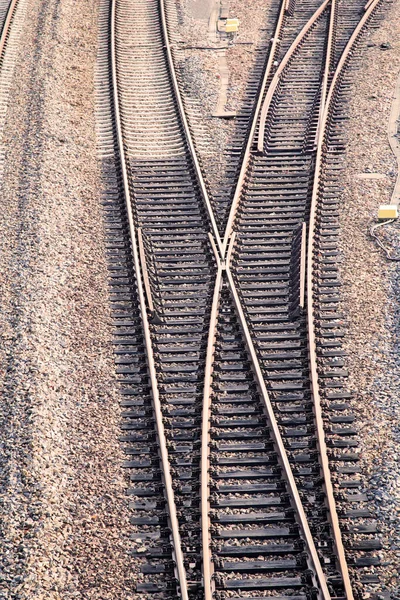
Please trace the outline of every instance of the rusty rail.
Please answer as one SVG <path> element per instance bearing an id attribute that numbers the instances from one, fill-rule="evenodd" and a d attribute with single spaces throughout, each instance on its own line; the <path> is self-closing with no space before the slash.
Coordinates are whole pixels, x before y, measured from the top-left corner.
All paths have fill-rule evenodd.
<path id="1" fill-rule="evenodd" d="M 182 600 L 188 600 L 188 593 L 186 573 L 181 545 L 178 521 L 167 447 L 164 429 L 154 357 L 142 278 L 144 265 L 141 264 L 136 230 L 135 229 L 129 185 L 119 103 L 119 95 L 117 77 L 116 34 L 115 28 L 116 22 L 116 8 L 117 0 L 112 0 L 111 11 L 111 65 L 114 112 L 124 191 L 125 201 L 132 247 L 133 262 L 137 281 L 141 315 L 145 340 L 145 344 L 152 392 L 153 408 L 156 424 L 162 474 L 164 485 L 164 493 L 166 500 L 169 524 L 171 532 L 172 551 L 175 564 L 176 575 L 180 590 L 180 596 Z"/>
<path id="2" fill-rule="evenodd" d="M 315 170 L 311 202 L 308 241 L 307 262 L 307 301 L 310 374 L 317 431 L 318 445 L 319 447 L 327 501 L 334 539 L 337 561 L 342 575 L 346 598 L 350 600 L 354 599 L 340 529 L 327 454 L 317 367 L 316 336 L 315 330 L 313 280 L 314 269 L 313 256 L 316 228 L 316 212 L 321 181 L 321 173 L 323 165 L 323 148 L 330 113 L 333 107 L 335 96 L 335 90 L 354 45 L 373 12 L 382 0 L 373 0 L 368 3 L 368 7 L 345 47 L 334 74 L 320 119 L 318 130 L 318 138 Z"/>

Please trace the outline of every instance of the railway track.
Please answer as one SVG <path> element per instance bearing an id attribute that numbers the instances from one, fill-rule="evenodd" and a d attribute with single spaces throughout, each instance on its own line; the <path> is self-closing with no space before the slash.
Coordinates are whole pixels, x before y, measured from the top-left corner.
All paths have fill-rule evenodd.
<path id="1" fill-rule="evenodd" d="M 21 33 L 22 23 L 25 7 L 25 2 L 20 0 L 0 0 L 0 94 L 1 98 L 0 105 L 0 130 L 2 130 L 5 124 L 7 109 L 9 92 L 13 81 L 14 66 L 17 59 L 18 45 L 19 37 Z M 2 178 L 6 149 L 4 144 L 0 144 L 0 178 Z"/>
<path id="2" fill-rule="evenodd" d="M 99 71 L 102 160 L 106 191 L 104 196 L 117 369 L 123 400 L 122 440 L 127 456 L 125 465 L 130 481 L 133 551 L 141 570 L 136 591 L 163 597 L 249 597 L 279 594 L 279 598 L 352 598 L 377 582 L 375 574 L 365 570 L 380 563 L 374 553 L 380 546 L 358 474 L 354 420 L 345 386 L 346 372 L 341 342 L 343 317 L 337 312 L 339 282 L 335 273 L 338 187 L 335 161 L 343 146 L 340 118 L 344 79 L 350 56 L 380 0 L 344 6 L 344 2 L 283 2 L 247 124 L 230 200 L 219 213 L 207 192 L 206 175 L 202 173 L 181 96 L 168 33 L 175 23 L 169 0 L 103 2 L 102 27 L 103 43 Z"/>
<path id="3" fill-rule="evenodd" d="M 315 168 L 315 146 L 322 149 L 321 109 L 325 104 L 327 85 L 335 58 L 333 43 L 329 48 L 329 39 L 334 39 L 337 20 L 334 3 L 326 3 L 309 23 L 310 29 L 289 48 L 287 64 L 284 57 L 270 86 L 271 96 L 266 99 L 265 128 L 261 127 L 258 143 L 259 156 L 254 156 L 242 195 L 236 221 L 237 241 L 234 251 L 233 268 L 273 403 L 282 427 L 286 448 L 294 464 L 298 488 L 303 491 L 303 504 L 325 563 L 332 596 L 353 597 L 340 531 L 351 531 L 350 518 L 365 520 L 365 531 L 373 534 L 374 526 L 366 504 L 369 500 L 365 494 L 333 493 L 333 484 L 342 489 L 362 487 L 362 482 L 350 477 L 358 472 L 356 453 L 340 450 L 355 446 L 354 416 L 346 402 L 351 396 L 345 388 L 346 371 L 343 367 L 343 352 L 340 347 L 342 316 L 335 312 L 338 282 L 336 278 L 335 209 L 338 200 L 332 198 L 339 191 L 336 181 L 331 178 L 331 199 L 318 208 L 326 213 L 317 235 L 319 245 L 313 252 L 308 248 L 307 287 L 304 280 L 306 270 L 300 261 L 306 254 L 301 235 L 307 224 L 310 194 L 316 198 L 318 184 L 312 179 Z M 314 297 L 311 293 L 314 253 L 318 256 L 320 285 L 312 289 L 319 301 L 319 311 L 315 314 L 312 309 Z M 379 546 L 378 540 L 363 540 L 361 547 L 347 535 L 347 557 L 355 549 L 373 550 Z M 378 558 L 364 555 L 353 560 L 358 566 L 379 564 Z M 307 292 L 308 319 L 303 319 L 304 288 Z M 317 343 L 322 348 L 318 369 L 314 352 Z M 333 34 L 326 36 L 326 49 L 314 46 L 323 42 L 327 26 Z M 325 403 L 325 424 L 322 418 L 321 395 Z M 317 62 L 325 53 L 325 67 Z M 309 212 L 312 224 L 316 204 Z M 320 457 L 315 472 L 315 451 Z M 321 83 L 315 75 L 323 72 Z M 318 468 L 322 476 L 317 485 Z M 327 453 L 326 436 L 331 447 Z M 334 459 L 329 462 L 325 457 L 329 454 Z M 330 528 L 323 527 L 326 520 L 330 523 Z M 318 338 L 314 326 L 318 321 Z M 310 479 L 314 481 L 310 495 Z"/>
<path id="4" fill-rule="evenodd" d="M 16 10 L 18 4 L 18 0 L 2 0 L 0 3 L 0 28 L 2 33 L 1 50 L 3 52 L 5 44 L 10 32 L 10 26 Z"/>

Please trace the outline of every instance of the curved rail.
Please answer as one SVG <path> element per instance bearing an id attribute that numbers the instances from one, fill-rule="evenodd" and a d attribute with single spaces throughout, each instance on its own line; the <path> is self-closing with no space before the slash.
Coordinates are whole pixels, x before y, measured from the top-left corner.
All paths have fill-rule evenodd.
<path id="1" fill-rule="evenodd" d="M 215 589 L 215 585 L 212 576 L 214 572 L 210 544 L 210 511 L 209 498 L 210 494 L 209 481 L 210 453 L 209 444 L 210 440 L 209 429 L 211 402 L 211 383 L 218 310 L 223 271 L 225 267 L 224 259 L 236 210 L 232 210 L 238 203 L 245 178 L 257 123 L 257 119 L 261 108 L 262 99 L 272 67 L 285 14 L 288 10 L 289 0 L 282 0 L 274 37 L 273 38 L 266 68 L 261 86 L 257 103 L 235 192 L 233 201 L 222 244 L 219 232 L 216 236 L 218 251 L 213 236 L 210 235 L 210 241 L 213 248 L 217 265 L 217 274 L 214 291 L 209 328 L 206 358 L 202 413 L 201 450 L 201 498 L 202 554 L 204 589 L 205 600 L 212 600 Z M 208 209 L 212 212 L 211 203 L 206 203 Z M 177 84 L 176 89 L 180 98 Z"/>
<path id="2" fill-rule="evenodd" d="M 19 2 L 19 0 L 11 0 L 10 4 L 8 8 L 7 15 L 5 20 L 1 31 L 0 42 L 0 56 L 2 56 L 4 52 L 7 40 L 9 33 L 12 20 Z"/>
<path id="3" fill-rule="evenodd" d="M 257 148 L 259 152 L 263 152 L 264 144 L 266 122 L 269 108 L 282 74 L 284 70 L 298 49 L 313 26 L 321 16 L 327 7 L 334 0 L 325 0 L 304 26 L 289 48 L 275 73 L 270 85 L 266 96 L 264 100 L 260 116 L 260 121 Z"/>
<path id="4" fill-rule="evenodd" d="M 259 92 L 259 96 L 253 117 L 253 120 L 248 139 L 233 199 L 229 215 L 224 234 L 222 246 L 222 259 L 224 259 L 227 250 L 240 197 L 244 183 L 250 156 L 262 103 L 263 98 L 269 77 L 270 77 L 278 44 L 285 15 L 288 9 L 289 4 L 287 0 L 283 0 L 281 6 L 270 51 L 266 68 Z"/>
<path id="5" fill-rule="evenodd" d="M 329 115 L 333 106 L 336 86 L 342 74 L 354 45 L 373 12 L 382 0 L 372 0 L 368 5 L 364 14 L 349 40 L 340 59 L 331 83 L 324 109 L 321 115 L 320 120 L 314 178 L 310 212 L 307 258 L 307 302 L 310 372 L 318 442 L 319 447 L 327 501 L 332 526 L 337 557 L 343 580 L 346 598 L 350 600 L 354 598 L 347 566 L 341 535 L 327 454 L 317 367 L 316 338 L 314 312 L 313 277 L 313 252 L 315 240 L 316 224 L 316 212 L 318 201 L 318 194 L 320 189 L 324 139 L 326 134 Z"/>
<path id="6" fill-rule="evenodd" d="M 331 68 L 336 10 L 336 0 L 325 0 L 297 37 L 280 65 L 269 90 L 263 109 L 266 117 L 270 103 L 282 72 L 293 54 L 308 32 L 331 2 L 331 10 L 325 66 L 322 82 L 320 110 L 316 135 L 317 147 L 316 166 L 311 210 L 308 249 L 307 289 L 312 291 L 312 248 L 315 232 L 315 216 L 323 143 L 329 111 L 332 101 L 334 89 L 352 48 L 367 21 L 380 0 L 374 0 L 367 5 L 365 14 L 350 38 L 336 69 L 329 91 L 328 84 Z M 204 400 L 207 414 L 209 414 L 210 382 L 208 378 L 212 372 L 212 361 L 218 298 L 218 290 L 221 284 L 222 269 L 225 269 L 229 285 L 243 331 L 271 425 L 274 433 L 274 438 L 283 458 L 287 458 L 280 436 L 279 430 L 275 430 L 275 419 L 246 320 L 230 269 L 230 259 L 234 242 L 234 235 L 230 238 L 234 218 L 247 164 L 244 160 L 240 177 L 224 238 L 224 249 L 231 238 L 225 265 L 219 262 L 218 273 L 218 284 L 215 289 L 212 321 L 210 325 Z M 313 314 L 313 301 L 308 300 L 310 359 L 310 375 L 314 401 L 318 443 L 320 451 L 320 463 L 323 476 L 330 519 L 334 537 L 335 552 L 347 599 L 354 600 L 340 529 L 327 454 L 319 390 L 315 347 L 315 324 Z M 322 569 L 317 554 L 313 552 L 314 543 L 310 533 L 310 540 L 307 535 L 308 526 L 300 498 L 295 495 L 297 491 L 289 465 L 283 464 L 284 469 L 298 515 L 305 518 L 303 533 L 307 542 L 314 568 L 320 581 L 322 594 L 329 594 Z M 203 464 L 208 471 L 209 459 L 208 440 L 208 422 L 204 413 L 203 418 Z M 205 519 L 208 499 L 208 487 L 203 483 L 202 490 L 207 490 L 207 494 L 202 500 L 202 511 Z M 211 577 L 212 569 L 209 549 L 205 555 L 210 566 L 203 571 Z M 209 533 L 203 531 L 203 543 L 209 545 Z M 210 583 L 210 590 L 206 588 L 207 600 L 212 597 L 212 588 Z M 250 156 L 251 141 L 248 147 Z"/>
<path id="7" fill-rule="evenodd" d="M 271 71 L 279 34 L 287 7 L 287 2 L 282 2 L 276 29 L 253 120 L 224 236 L 222 259 L 218 254 L 215 242 L 210 234 L 218 268 L 213 300 L 209 330 L 205 372 L 203 403 L 201 463 L 201 511 L 204 590 L 205 600 L 212 600 L 215 587 L 212 577 L 213 567 L 210 544 L 209 489 L 209 468 L 210 464 L 209 435 L 209 423 L 211 404 L 211 380 L 218 311 L 223 274 L 224 270 L 244 335 L 270 426 L 273 439 L 291 496 L 292 501 L 309 554 L 309 565 L 316 575 L 319 585 L 319 598 L 326 600 L 331 598 L 321 564 L 308 523 L 301 500 L 269 397 L 262 372 L 247 323 L 243 308 L 230 269 L 230 265 L 235 236 L 231 232 L 247 169 L 265 88 Z M 312 26 L 322 14 L 331 1 L 335 7 L 335 0 L 325 0 L 297 37 L 291 48 L 295 49 Z M 324 77 L 322 100 L 325 101 L 328 70 Z M 282 68 L 278 67 L 278 77 L 274 76 L 277 82 L 290 57 L 287 52 L 286 61 Z M 330 28 L 333 30 L 334 8 L 331 12 Z M 331 43 L 328 42 L 327 56 L 331 56 Z M 227 252 L 226 263 L 222 260 Z M 327 62 L 329 68 L 330 58 Z"/>
<path id="8" fill-rule="evenodd" d="M 300 521 L 300 525 L 309 551 L 310 564 L 318 580 L 321 599 L 330 600 L 330 594 L 304 511 L 269 398 L 261 368 L 259 364 L 238 293 L 229 266 L 234 240 L 231 233 L 247 169 L 265 91 L 271 72 L 285 13 L 288 6 L 287 0 L 282 1 L 275 33 L 262 83 L 226 228 L 222 240 L 219 232 L 196 154 L 176 76 L 169 38 L 165 9 L 165 0 L 159 0 L 162 26 L 171 79 L 182 124 L 200 188 L 208 213 L 213 233 L 210 237 L 218 268 L 215 284 L 208 340 L 203 403 L 201 465 L 201 506 L 204 592 L 206 600 L 211 600 L 213 595 L 212 566 L 210 546 L 209 493 L 209 426 L 210 400 L 214 346 L 220 292 L 224 271 L 231 291 L 269 420 L 275 443 L 280 452 L 280 460 L 292 497 L 292 502 Z M 177 576 L 182 600 L 188 600 L 188 591 L 177 517 L 162 416 L 146 303 L 146 297 L 142 280 L 144 266 L 141 262 L 137 236 L 134 225 L 120 118 L 116 68 L 115 24 L 116 0 L 112 0 L 112 14 L 111 53 L 114 106 L 129 227 L 132 241 L 132 250 L 137 281 L 153 398 L 153 406 L 156 420 L 165 490 Z M 327 54 L 328 58 L 323 81 L 319 126 L 317 131 L 318 145 L 312 203 L 312 223 L 310 218 L 307 284 L 309 297 L 308 306 L 310 331 L 310 366 L 313 394 L 317 400 L 316 417 L 319 421 L 318 434 L 322 436 L 319 445 L 325 463 L 323 467 L 324 476 L 327 469 L 326 487 L 328 497 L 333 499 L 332 510 L 337 520 L 329 468 L 327 460 L 316 367 L 315 340 L 315 326 L 313 318 L 312 279 L 312 250 L 315 232 L 315 212 L 322 154 L 322 146 L 328 115 L 325 105 L 329 70 L 330 48 Z M 370 0 L 364 16 L 345 49 L 349 53 L 358 33 L 380 0 Z M 329 106 L 338 73 L 343 67 L 342 56 L 330 88 L 326 107 Z M 331 1 L 335 6 L 335 0 L 325 0 L 314 16 L 314 22 Z M 339 543 L 336 537 L 335 526 L 335 544 L 339 555 L 341 550 L 345 561 L 339 530 Z M 353 599 L 351 589 L 346 588 L 347 599 Z M 227 252 L 227 265 L 223 262 Z M 334 20 L 331 16 L 331 28 Z"/>
<path id="9" fill-rule="evenodd" d="M 137 281 L 141 315 L 152 391 L 153 405 L 158 437 L 160 457 L 164 483 L 164 492 L 167 504 L 169 522 L 171 531 L 173 557 L 176 565 L 177 578 L 180 588 L 180 595 L 183 600 L 188 600 L 188 594 L 186 574 L 180 537 L 170 466 L 165 436 L 155 365 L 144 291 L 142 280 L 142 275 L 137 238 L 134 222 L 126 161 L 125 149 L 123 139 L 117 78 L 116 35 L 115 27 L 116 21 L 116 8 L 117 0 L 112 0 L 111 13 L 111 62 L 113 97 L 116 132 L 120 158 L 125 200 L 132 248 L 134 267 Z"/>

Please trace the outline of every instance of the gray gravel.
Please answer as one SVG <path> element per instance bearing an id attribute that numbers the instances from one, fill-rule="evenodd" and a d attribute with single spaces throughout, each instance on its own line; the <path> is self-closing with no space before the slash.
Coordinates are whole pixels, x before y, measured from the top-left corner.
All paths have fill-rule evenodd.
<path id="1" fill-rule="evenodd" d="M 4 137 L 8 149 L 1 192 L 0 229 L 0 356 L 1 384 L 0 427 L 1 433 L 0 474 L 0 599 L 132 598 L 132 571 L 127 553 L 129 528 L 118 440 L 119 405 L 114 372 L 106 281 L 106 271 L 95 140 L 93 73 L 96 56 L 98 1 L 52 0 L 29 0 Z"/>
<path id="2" fill-rule="evenodd" d="M 181 86 L 197 151 L 209 184 L 211 195 L 217 191 L 219 186 L 226 186 L 226 172 L 228 157 L 226 150 L 235 134 L 237 124 L 235 120 L 226 120 L 213 117 L 217 108 L 222 79 L 227 75 L 221 72 L 221 67 L 228 70 L 227 101 L 225 107 L 226 112 L 238 112 L 246 100 L 246 88 L 249 78 L 255 66 L 255 49 L 268 43 L 274 29 L 277 10 L 273 0 L 231 0 L 229 4 L 229 16 L 239 18 L 240 23 L 238 33 L 235 38 L 220 37 L 205 20 L 196 19 L 197 14 L 190 0 L 176 0 L 177 12 L 177 25 L 174 29 L 174 41 L 179 50 L 175 54 L 177 70 L 181 77 Z M 219 47 L 223 49 L 212 50 Z"/>
<path id="3" fill-rule="evenodd" d="M 372 33 L 363 52 L 360 68 L 354 75 L 353 97 L 350 105 L 349 140 L 344 196 L 341 211 L 341 244 L 344 257 L 341 267 L 343 306 L 348 315 L 349 329 L 346 345 L 350 358 L 351 386 L 355 392 L 354 404 L 360 429 L 361 459 L 375 498 L 373 503 L 382 533 L 384 549 L 380 554 L 384 565 L 379 569 L 382 582 L 392 591 L 400 592 L 400 415 L 399 306 L 400 290 L 399 263 L 390 263 L 369 237 L 368 230 L 376 218 L 379 205 L 389 203 L 394 184 L 397 166 L 388 143 L 387 129 L 393 95 L 400 67 L 400 2 L 394 2 L 379 29 Z M 395 251 L 400 249 L 399 224 L 388 226 L 382 234 L 385 243 Z M 364 173 L 378 173 L 384 176 L 380 179 L 360 177 Z M 380 47 L 388 41 L 392 47 L 386 51 Z"/>
<path id="4" fill-rule="evenodd" d="M 97 0 L 27 0 L 27 14 L 3 141 L 7 146 L 7 160 L 1 190 L 0 233 L 0 380 L 2 399 L 0 406 L 1 449 L 0 454 L 0 599 L 133 598 L 132 565 L 127 555 L 129 526 L 121 464 L 122 456 L 117 442 L 119 411 L 111 345 L 102 223 L 95 144 L 93 74 L 96 55 Z M 383 543 L 381 577 L 389 589 L 399 592 L 400 526 L 399 313 L 399 272 L 396 264 L 388 263 L 366 234 L 379 205 L 389 199 L 397 167 L 385 136 L 392 95 L 400 65 L 400 5 L 397 1 L 366 49 L 351 106 L 350 139 L 344 200 L 342 205 L 343 303 L 349 315 L 349 334 L 346 344 L 350 354 L 351 384 L 356 393 L 355 407 L 358 412 L 363 465 L 375 494 L 375 506 L 382 530 Z M 212 146 L 204 149 L 204 161 L 211 164 L 230 135 L 232 123 L 225 123 L 220 138 L 214 134 L 222 129 L 209 118 L 217 99 L 218 61 L 206 51 L 186 50 L 180 58 L 186 62 L 181 71 L 188 77 L 189 93 L 200 86 L 203 96 L 191 97 L 199 118 L 204 118 Z M 230 48 L 228 59 L 233 77 L 228 108 L 234 109 L 243 97 L 243 84 L 253 59 L 246 45 Z M 232 11 L 242 19 L 241 40 L 262 39 L 261 27 L 264 2 L 256 1 L 258 18 L 246 23 L 246 11 L 253 3 L 231 3 Z M 194 26 L 187 13 L 178 35 L 188 42 Z M 386 233 L 388 243 L 399 245 L 398 225 Z M 358 173 L 379 172 L 386 176 L 381 179 L 359 179 Z M 207 29 L 198 28 L 197 43 L 209 43 Z M 388 51 L 380 48 L 382 42 L 391 42 Z"/>

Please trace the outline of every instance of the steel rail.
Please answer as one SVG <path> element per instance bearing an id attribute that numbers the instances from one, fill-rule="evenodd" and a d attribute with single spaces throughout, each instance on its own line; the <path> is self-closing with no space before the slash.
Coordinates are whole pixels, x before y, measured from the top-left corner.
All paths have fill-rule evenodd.
<path id="1" fill-rule="evenodd" d="M 353 47 L 366 23 L 381 0 L 372 0 L 363 16 L 350 38 L 343 52 L 336 69 L 331 83 L 320 121 L 311 204 L 310 213 L 307 256 L 307 305 L 310 372 L 315 418 L 316 422 L 318 443 L 327 501 L 333 534 L 337 560 L 342 576 L 346 599 L 353 600 L 353 594 L 343 545 L 333 489 L 327 452 L 322 412 L 317 366 L 316 337 L 314 311 L 315 313 L 313 286 L 314 265 L 313 259 L 316 229 L 316 212 L 321 181 L 321 173 L 323 165 L 324 145 L 329 116 L 333 107 L 336 86 L 347 62 Z"/>
<path id="2" fill-rule="evenodd" d="M 167 504 L 168 518 L 171 531 L 172 551 L 176 567 L 177 579 L 179 583 L 181 600 L 188 600 L 188 589 L 182 549 L 171 474 L 160 400 L 149 324 L 142 280 L 142 272 L 134 222 L 125 151 L 121 121 L 120 103 L 117 76 L 116 35 L 116 8 L 117 0 L 112 0 L 111 11 L 111 62 L 114 114 L 122 174 L 125 201 L 128 219 L 134 266 L 137 282 L 147 359 L 151 383 L 153 406 L 158 438 L 163 480 L 164 480 L 164 492 Z"/>
<path id="3" fill-rule="evenodd" d="M 364 11 L 367 11 L 368 9 L 374 1 L 375 0 L 368 0 L 368 1 L 364 7 Z"/>
<path id="4" fill-rule="evenodd" d="M 337 12 L 337 0 L 332 0 L 328 34 L 328 41 L 326 50 L 325 65 L 322 83 L 320 103 L 319 114 L 315 139 L 317 149 L 318 147 L 318 143 L 322 118 L 325 108 L 327 98 L 329 78 L 331 71 L 333 58 L 334 44 L 335 28 Z"/>
<path id="5" fill-rule="evenodd" d="M 264 75 L 260 88 L 257 102 L 249 135 L 240 171 L 233 198 L 229 215 L 224 234 L 222 245 L 222 259 L 224 259 L 229 242 L 237 209 L 245 179 L 258 120 L 262 104 L 263 98 L 272 69 L 279 41 L 285 14 L 288 9 L 290 3 L 286 0 L 282 0 L 281 6 L 275 30 L 274 36 L 271 40 L 271 47 Z"/>
<path id="6" fill-rule="evenodd" d="M 210 543 L 210 507 L 209 498 L 210 494 L 209 479 L 210 457 L 209 443 L 210 441 L 209 426 L 211 411 L 211 385 L 215 339 L 223 271 L 225 267 L 224 258 L 229 238 L 222 242 L 218 230 L 216 236 L 214 228 L 215 241 L 212 235 L 208 235 L 214 252 L 217 266 L 217 274 L 215 284 L 210 318 L 205 370 L 202 413 L 201 448 L 201 472 L 200 476 L 201 494 L 200 506 L 201 512 L 202 558 L 203 583 L 205 600 L 212 600 L 215 589 L 215 584 L 212 577 L 214 571 Z M 269 56 L 249 136 L 237 186 L 240 190 L 236 189 L 235 195 L 239 196 L 243 184 L 256 126 L 257 116 L 260 110 L 262 98 L 272 66 L 278 42 L 278 36 L 282 26 L 284 15 L 289 6 L 289 0 L 282 0 L 274 37 L 273 37 Z M 206 205 L 210 215 L 214 215 L 211 203 L 207 200 Z M 177 82 L 175 88 L 178 98 L 181 98 Z M 192 156 L 196 156 L 194 145 L 191 143 Z M 208 199 L 205 186 L 201 189 Z M 170 53 L 171 63 L 174 64 Z M 167 30 L 165 36 L 168 41 Z M 214 217 L 211 222 L 216 222 Z M 175 72 L 173 66 L 171 71 Z"/>
<path id="7" fill-rule="evenodd" d="M 201 519 L 202 553 L 204 600 L 212 600 L 215 589 L 215 584 L 213 578 L 214 569 L 211 550 L 210 521 L 210 480 L 209 476 L 210 462 L 210 436 L 211 398 L 211 387 L 213 367 L 213 361 L 216 331 L 221 287 L 223 266 L 215 243 L 210 233 L 210 241 L 213 248 L 217 265 L 217 273 L 214 290 L 212 307 L 210 319 L 206 359 L 204 383 L 202 415 L 201 452 Z"/>
<path id="8" fill-rule="evenodd" d="M 169 37 L 165 6 L 165 0 L 159 0 L 161 16 L 162 27 L 166 52 L 168 60 L 168 64 L 175 95 L 184 132 L 194 166 L 196 175 L 200 188 L 202 196 L 206 206 L 215 239 L 222 257 L 222 242 L 211 203 L 209 197 L 201 170 L 188 122 L 186 116 L 183 102 L 179 87 L 174 63 L 171 50 L 171 45 Z"/>
<path id="9" fill-rule="evenodd" d="M 264 148 L 265 128 L 269 109 L 277 87 L 280 81 L 282 75 L 286 67 L 294 56 L 296 52 L 304 41 L 307 35 L 318 20 L 320 18 L 327 7 L 333 0 L 324 0 L 320 7 L 316 10 L 312 16 L 304 26 L 290 46 L 284 57 L 280 63 L 278 68 L 274 75 L 265 98 L 263 104 L 260 116 L 260 120 L 257 147 L 258 152 L 262 153 Z"/>
<path id="10" fill-rule="evenodd" d="M 303 222 L 302 225 L 301 243 L 300 262 L 300 283 L 299 304 L 302 309 L 304 309 L 305 297 L 305 292 L 306 270 L 306 261 L 307 231 L 307 227 L 305 222 Z"/>
<path id="11" fill-rule="evenodd" d="M 209 331 L 204 386 L 202 428 L 201 469 L 201 512 L 202 534 L 202 553 L 205 600 L 212 600 L 215 589 L 215 584 L 212 577 L 214 571 L 210 546 L 210 538 L 209 495 L 210 441 L 209 428 L 211 405 L 211 394 L 214 350 L 221 287 L 224 271 L 226 274 L 227 280 L 249 353 L 253 369 L 264 404 L 279 462 L 283 470 L 291 498 L 290 502 L 297 515 L 297 520 L 303 535 L 309 553 L 308 566 L 316 575 L 319 586 L 315 583 L 319 592 L 318 596 L 319 600 L 330 600 L 331 596 L 327 586 L 326 580 L 297 487 L 276 419 L 266 386 L 262 371 L 251 336 L 239 295 L 229 266 L 235 239 L 235 233 L 233 233 L 228 250 L 226 263 L 221 262 L 214 240 L 210 237 L 216 259 L 218 269 L 214 292 Z"/>
<path id="12" fill-rule="evenodd" d="M 211 382 L 216 328 L 223 272 L 225 270 L 230 288 L 252 361 L 256 376 L 270 421 L 276 443 L 281 453 L 282 464 L 297 513 L 301 521 L 301 526 L 320 585 L 323 600 L 328 600 L 330 595 L 302 504 L 280 434 L 269 398 L 261 368 L 258 361 L 239 296 L 229 266 L 235 237 L 231 235 L 236 212 L 245 178 L 266 85 L 271 72 L 285 13 L 288 8 L 288 0 L 283 0 L 274 36 L 256 107 L 227 223 L 222 242 L 216 223 L 213 211 L 204 182 L 186 117 L 183 103 L 176 76 L 165 14 L 164 0 L 160 0 L 164 36 L 173 86 L 187 141 L 195 167 L 196 173 L 212 226 L 214 237 L 209 235 L 217 263 L 217 274 L 215 283 L 209 329 L 203 399 L 201 465 L 201 512 L 204 590 L 205 600 L 211 600 L 214 589 L 212 577 L 213 569 L 210 545 L 209 488 L 209 423 L 211 396 Z M 294 50 L 330 2 L 334 4 L 334 0 L 325 0 L 297 37 L 290 49 Z M 319 124 L 323 119 L 329 70 L 325 70 L 323 81 Z M 330 30 L 333 30 L 334 8 L 331 12 Z M 328 42 L 327 57 L 331 54 L 331 38 Z M 229 244 L 229 248 L 226 265 L 224 260 Z M 276 83 L 272 91 L 271 99 L 279 78 L 276 76 Z M 281 66 L 279 74 L 283 71 L 285 65 Z M 323 458 L 327 460 L 326 451 Z M 319 126 L 317 134 L 322 130 Z"/>
<path id="13" fill-rule="evenodd" d="M 269 423 L 274 444 L 277 450 L 278 460 L 283 470 L 290 494 L 291 502 L 292 506 L 297 514 L 300 527 L 310 556 L 308 560 L 312 564 L 308 565 L 315 571 L 319 585 L 319 598 L 329 600 L 331 596 L 327 586 L 326 578 L 315 546 L 313 537 L 309 528 L 308 522 L 293 474 L 284 444 L 279 429 L 260 365 L 238 292 L 229 266 L 234 245 L 235 239 L 235 233 L 233 233 L 228 250 L 227 261 L 225 269 L 229 286 L 234 302 L 249 353 L 253 369 L 260 391 Z"/>
<path id="14" fill-rule="evenodd" d="M 343 51 L 333 76 L 328 95 L 323 119 L 324 129 L 328 119 L 328 115 L 333 101 L 333 94 L 339 78 L 341 76 L 347 61 L 356 42 L 367 22 L 377 7 L 383 0 L 370 0 L 364 7 L 365 11 L 363 15 L 348 41 Z"/>
<path id="15" fill-rule="evenodd" d="M 2 56 L 4 52 L 7 40 L 10 30 L 11 23 L 15 13 L 19 0 L 11 0 L 7 11 L 7 15 L 2 28 L 0 38 L 0 55 Z"/>
<path id="16" fill-rule="evenodd" d="M 210 546 L 209 483 L 210 449 L 209 425 L 211 405 L 211 383 L 218 310 L 223 273 L 225 269 L 230 288 L 244 333 L 256 376 L 273 432 L 273 436 L 276 443 L 293 501 L 294 507 L 299 517 L 300 526 L 310 553 L 313 568 L 318 578 L 323 599 L 328 600 L 330 596 L 325 577 L 308 524 L 307 520 L 274 414 L 265 383 L 238 294 L 229 268 L 234 243 L 235 233 L 231 236 L 231 232 L 246 173 L 265 88 L 271 71 L 285 12 L 288 8 L 288 0 L 282 3 L 266 69 L 260 91 L 234 197 L 224 236 L 222 253 L 217 252 L 216 243 L 210 234 L 210 238 L 217 264 L 217 276 L 214 291 L 209 330 L 205 370 L 202 417 L 201 478 L 201 513 L 202 535 L 202 557 L 205 600 L 212 600 L 215 587 L 212 576 L 214 571 Z M 316 13 L 315 21 L 332 0 L 326 0 Z M 230 243 L 225 264 L 224 259 L 229 241 Z"/>
<path id="17" fill-rule="evenodd" d="M 151 287 L 149 279 L 148 270 L 145 251 L 142 231 L 142 227 L 138 227 L 137 230 L 138 245 L 139 251 L 140 262 L 142 270 L 143 281 L 147 299 L 149 311 L 152 318 L 154 317 L 154 304 L 152 298 Z"/>

